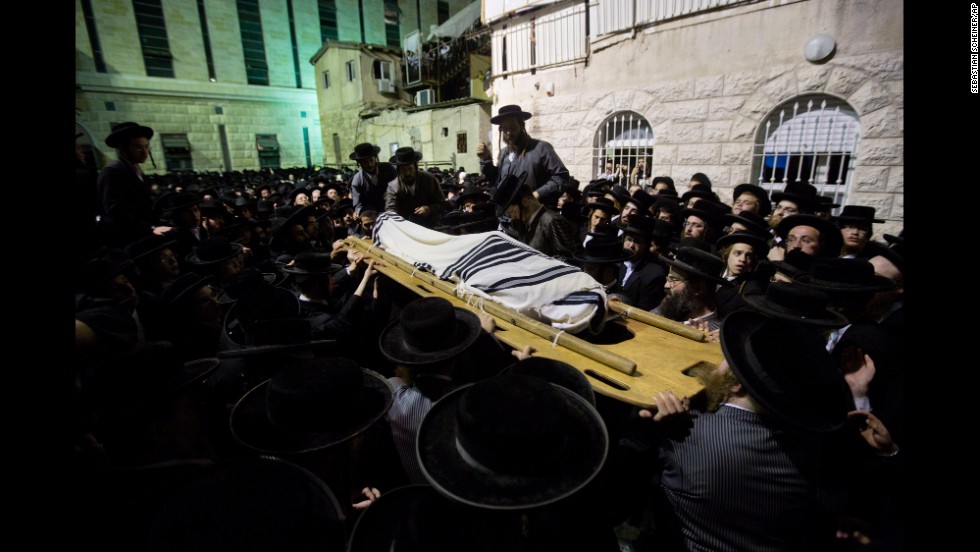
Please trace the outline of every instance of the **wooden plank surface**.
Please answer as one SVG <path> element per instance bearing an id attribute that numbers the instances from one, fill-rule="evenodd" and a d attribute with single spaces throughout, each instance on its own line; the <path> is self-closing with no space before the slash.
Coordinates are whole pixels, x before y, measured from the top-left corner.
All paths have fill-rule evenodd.
<path id="1" fill-rule="evenodd" d="M 636 318 L 649 319 L 648 313 L 633 313 L 624 308 L 615 309 L 621 312 L 617 320 L 606 323 L 620 325 L 614 333 L 632 337 L 612 344 L 587 344 L 584 354 L 563 345 L 568 336 L 561 332 L 557 340 L 545 338 L 514 323 L 521 314 L 496 303 L 492 306 L 504 308 L 504 317 L 491 310 L 490 301 L 484 300 L 482 310 L 493 315 L 499 330 L 494 335 L 507 345 L 519 349 L 529 345 L 535 349 L 535 356 L 550 358 L 566 362 L 584 373 L 596 392 L 636 406 L 648 407 L 653 405 L 653 396 L 660 391 L 671 390 L 679 396 L 692 396 L 703 389 L 695 378 L 684 374 L 688 369 L 702 362 L 717 364 L 723 359 L 720 344 L 694 340 L 704 335 L 693 329 L 685 336 L 655 326 Z M 481 310 L 480 302 L 472 299 L 468 302 L 450 291 L 456 284 L 440 280 L 430 273 L 415 270 L 405 261 L 371 246 L 371 240 L 348 238 L 347 245 L 365 253 L 367 257 L 385 260 L 388 265 L 379 269 L 383 274 L 421 296 L 438 296 L 447 299 L 455 306 L 477 312 Z M 557 333 L 553 328 L 549 336 Z"/>

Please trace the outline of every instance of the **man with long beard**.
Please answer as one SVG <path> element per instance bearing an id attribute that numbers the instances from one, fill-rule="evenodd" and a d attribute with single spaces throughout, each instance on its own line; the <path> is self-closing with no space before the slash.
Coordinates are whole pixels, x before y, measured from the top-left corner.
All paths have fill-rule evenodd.
<path id="1" fill-rule="evenodd" d="M 719 276 L 726 266 L 723 260 L 710 252 L 691 246 L 681 246 L 673 260 L 662 256 L 662 260 L 671 266 L 666 278 L 665 289 L 666 295 L 657 308 L 651 312 L 676 321 L 713 331 L 719 328 L 721 321 L 716 312 L 716 291 L 718 285 L 731 286 L 730 282 Z"/>

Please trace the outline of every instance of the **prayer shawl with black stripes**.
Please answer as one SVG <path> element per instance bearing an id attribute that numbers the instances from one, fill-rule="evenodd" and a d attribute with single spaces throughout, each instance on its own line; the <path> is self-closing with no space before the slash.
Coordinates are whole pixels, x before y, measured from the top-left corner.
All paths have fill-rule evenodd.
<path id="1" fill-rule="evenodd" d="M 602 285 L 579 268 L 561 262 L 519 242 L 499 231 L 457 236 L 440 233 L 410 222 L 392 212 L 386 212 L 377 217 L 373 235 L 374 243 L 390 253 L 445 280 L 457 283 L 456 295 L 471 304 L 484 300 L 494 301 L 530 317 L 570 333 L 576 333 L 589 327 L 590 321 L 594 330 L 600 329 L 605 315 L 606 295 Z"/>

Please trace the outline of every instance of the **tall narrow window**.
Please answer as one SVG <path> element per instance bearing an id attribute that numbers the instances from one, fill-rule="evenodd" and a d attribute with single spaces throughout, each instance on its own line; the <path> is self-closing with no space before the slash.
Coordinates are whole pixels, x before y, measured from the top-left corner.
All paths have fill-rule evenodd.
<path id="1" fill-rule="evenodd" d="M 752 176 L 755 181 L 769 192 L 780 191 L 790 182 L 803 182 L 815 186 L 820 194 L 833 198 L 833 203 L 846 204 L 861 130 L 858 114 L 847 102 L 831 96 L 821 95 L 808 95 L 792 99 L 778 106 L 761 124 L 757 131 L 753 154 Z"/>
<path id="2" fill-rule="evenodd" d="M 337 0 L 319 0 L 319 19 L 320 23 L 321 43 L 330 40 L 339 40 L 336 1 Z"/>
<path id="3" fill-rule="evenodd" d="M 280 149 L 276 134 L 256 134 L 256 144 L 259 157 L 259 164 L 260 168 L 280 168 Z"/>
<path id="4" fill-rule="evenodd" d="M 450 18 L 450 13 L 449 2 L 445 0 L 439 0 L 437 3 L 437 21 L 440 25 L 446 22 Z"/>
<path id="5" fill-rule="evenodd" d="M 351 82 L 355 80 L 356 76 L 355 61 L 351 60 L 346 63 L 346 71 L 347 81 Z"/>
<path id="6" fill-rule="evenodd" d="M 653 170 L 651 157 L 654 140 L 653 132 L 647 120 L 636 112 L 622 111 L 609 116 L 597 129 L 594 140 L 593 165 L 593 179 L 603 173 L 616 172 L 619 166 L 625 166 L 625 175 L 630 175 L 634 168 L 638 168 L 637 173 L 637 181 L 649 180 Z"/>
<path id="7" fill-rule="evenodd" d="M 188 170 L 193 170 L 193 166 L 191 152 L 191 148 L 186 134 L 161 134 L 160 137 L 163 147 L 167 171 Z"/>
<path id="8" fill-rule="evenodd" d="M 201 26 L 209 77 L 213 83 L 216 79 L 216 75 L 215 71 L 213 54 L 211 46 L 205 8 L 205 0 L 197 0 L 199 18 Z"/>
<path id="9" fill-rule="evenodd" d="M 386 39 L 386 45 L 393 48 L 401 48 L 400 24 L 399 22 L 400 14 L 400 10 L 396 0 L 385 0 L 384 7 L 384 15 Z"/>
<path id="10" fill-rule="evenodd" d="M 82 0 L 82 8 L 85 19 L 86 26 L 93 55 L 93 59 L 97 72 L 106 73 L 107 70 L 102 53 L 96 25 L 93 10 L 91 4 L 91 0 Z"/>
<path id="11" fill-rule="evenodd" d="M 237 0 L 237 5 L 247 78 L 248 84 L 261 85 L 268 85 L 269 81 L 261 19 L 257 0 Z"/>
<path id="12" fill-rule="evenodd" d="M 297 40 L 295 25 L 295 20 L 292 0 L 287 0 L 287 7 L 289 23 L 291 46 L 294 68 L 295 79 L 297 88 L 302 88 L 301 72 L 300 67 L 299 54 Z"/>
<path id="13" fill-rule="evenodd" d="M 144 62 L 148 76 L 164 77 L 174 78 L 173 58 L 169 48 L 169 44 L 163 12 L 160 0 L 133 0 L 133 4 Z"/>
<path id="14" fill-rule="evenodd" d="M 324 88 L 326 89 L 330 88 L 330 76 L 329 71 L 323 71 L 322 75 L 323 79 Z"/>

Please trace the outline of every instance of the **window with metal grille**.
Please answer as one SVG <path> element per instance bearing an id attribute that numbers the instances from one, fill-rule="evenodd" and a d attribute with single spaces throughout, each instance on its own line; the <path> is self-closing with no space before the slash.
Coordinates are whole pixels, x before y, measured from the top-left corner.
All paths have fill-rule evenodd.
<path id="1" fill-rule="evenodd" d="M 260 168 L 280 168 L 280 149 L 276 134 L 256 134 L 256 143 L 259 159 L 259 164 Z"/>
<path id="2" fill-rule="evenodd" d="M 319 0 L 318 4 L 321 38 L 321 42 L 328 40 L 338 40 L 339 36 L 338 31 L 337 10 L 335 0 Z"/>
<path id="3" fill-rule="evenodd" d="M 261 18 L 258 4 L 258 0 L 237 0 L 237 8 L 248 84 L 259 85 L 269 85 L 268 68 L 264 47 Z"/>
<path id="4" fill-rule="evenodd" d="M 778 106 L 761 124 L 757 131 L 753 152 L 752 176 L 755 181 L 769 192 L 782 191 L 788 182 L 804 182 L 815 186 L 820 194 L 833 198 L 834 203 L 845 204 L 850 187 L 861 130 L 859 118 L 855 110 L 843 100 L 825 95 L 807 95 L 792 99 Z"/>
<path id="5" fill-rule="evenodd" d="M 169 48 L 169 44 L 161 0 L 133 0 L 133 4 L 144 62 L 148 76 L 165 77 L 174 78 L 173 58 Z"/>
<path id="6" fill-rule="evenodd" d="M 593 149 L 593 179 L 610 174 L 614 174 L 613 183 L 628 186 L 630 175 L 633 169 L 638 167 L 637 176 L 638 183 L 643 184 L 651 178 L 653 169 L 651 157 L 654 143 L 654 135 L 651 127 L 647 120 L 637 113 L 630 111 L 620 111 L 606 118 L 596 131 Z"/>
<path id="7" fill-rule="evenodd" d="M 191 148 L 186 134 L 172 133 L 160 135 L 167 170 L 171 171 L 182 170 L 193 170 Z"/>
<path id="8" fill-rule="evenodd" d="M 400 23 L 399 19 L 401 11 L 396 0 L 385 0 L 384 7 L 384 19 L 385 25 L 386 45 L 393 48 L 400 48 L 401 44 L 400 27 Z"/>

